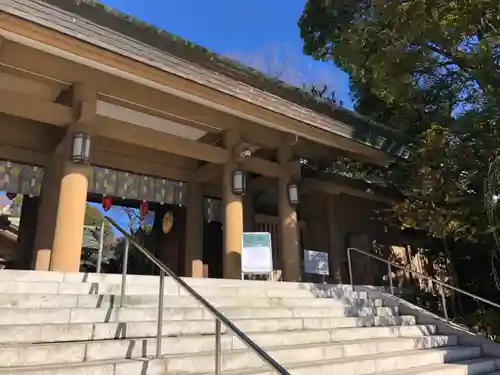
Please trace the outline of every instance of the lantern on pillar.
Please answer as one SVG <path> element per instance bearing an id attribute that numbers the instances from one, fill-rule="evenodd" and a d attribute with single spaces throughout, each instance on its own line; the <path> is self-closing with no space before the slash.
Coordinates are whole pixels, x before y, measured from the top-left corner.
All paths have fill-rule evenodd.
<path id="1" fill-rule="evenodd" d="M 149 207 L 148 202 L 144 201 L 143 200 L 140 204 L 140 214 L 141 220 L 145 220 L 143 219 L 148 215 L 149 209 Z"/>
<path id="2" fill-rule="evenodd" d="M 240 170 L 235 170 L 233 173 L 232 189 L 233 193 L 238 195 L 242 195 L 245 193 L 246 185 L 246 176 L 244 171 Z"/>
<path id="3" fill-rule="evenodd" d="M 91 136 L 87 134 L 83 133 L 75 133 L 73 137 L 72 150 L 71 157 L 71 161 L 75 163 L 80 163 L 85 164 L 89 162 L 90 158 Z"/>
<path id="4" fill-rule="evenodd" d="M 112 206 L 112 199 L 113 198 L 104 196 L 102 199 L 102 206 L 104 211 L 109 211 Z"/>
<path id="5" fill-rule="evenodd" d="M 300 201 L 299 195 L 299 191 L 298 186 L 296 183 L 292 183 L 287 186 L 289 203 L 292 205 L 298 205 Z"/>

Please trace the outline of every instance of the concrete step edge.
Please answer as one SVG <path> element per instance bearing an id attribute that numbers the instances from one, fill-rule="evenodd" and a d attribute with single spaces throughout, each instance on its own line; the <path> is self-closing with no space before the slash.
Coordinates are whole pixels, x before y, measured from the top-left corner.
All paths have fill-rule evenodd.
<path id="1" fill-rule="evenodd" d="M 35 375 L 40 371 L 53 372 L 59 370 L 67 370 L 69 375 L 75 370 L 88 367 L 93 368 L 123 364 L 133 364 L 139 362 L 160 362 L 172 356 L 166 356 L 160 359 L 149 358 L 105 360 L 74 363 L 45 365 L 29 366 L 19 366 L 8 368 L 0 368 L 0 374 L 12 374 Z M 367 360 L 410 356 L 415 353 L 443 351 L 450 350 L 462 350 L 470 348 L 465 346 L 458 346 L 456 347 L 451 347 L 432 349 L 415 350 L 378 354 L 366 356 L 351 357 L 338 359 L 310 362 L 304 362 L 289 364 L 281 364 L 288 370 L 293 370 L 294 368 L 309 367 L 324 364 L 340 364 L 353 361 L 353 357 L 357 360 Z M 244 375 L 259 374 L 266 370 L 264 363 L 262 367 L 224 372 L 224 375 Z M 191 375 L 213 375 L 213 371 L 206 373 L 188 373 Z M 481 357 L 471 360 L 482 361 Z M 200 355 L 209 355 L 213 356 L 213 353 Z M 179 372 L 174 375 L 181 375 Z"/>
<path id="2" fill-rule="evenodd" d="M 319 361 L 310 362 L 282 363 L 281 364 L 285 369 L 291 372 L 295 369 L 299 369 L 331 364 L 332 365 L 348 363 L 355 361 L 367 361 L 372 360 L 403 357 L 408 358 L 414 355 L 419 355 L 425 352 L 435 352 L 468 350 L 475 347 L 465 346 L 456 346 L 454 347 L 450 347 L 427 349 L 416 350 L 396 352 L 377 354 L 336 359 L 330 359 Z M 269 370 L 267 366 L 263 364 L 263 366 L 257 368 L 228 371 L 224 371 L 222 375 L 235 375 L 272 374 L 274 375 L 274 372 Z M 189 375 L 211 375 L 212 372 L 208 373 L 189 373 Z M 404 375 L 409 371 L 420 367 L 420 366 L 412 368 L 404 368 Z M 375 375 L 383 375 L 380 373 L 376 373 Z M 177 375 L 184 375 L 182 374 L 174 374 Z M 472 358 L 475 359 L 481 359 L 480 358 Z"/>
<path id="3" fill-rule="evenodd" d="M 0 349 L 19 347 L 35 347 L 58 346 L 63 346 L 69 344 L 77 344 L 86 345 L 96 343 L 113 343 L 119 341 L 127 341 L 156 340 L 156 337 L 140 336 L 142 337 L 98 339 L 67 341 L 48 342 L 38 343 L 10 343 L 0 344 Z M 247 335 L 258 341 L 257 337 L 271 334 L 288 335 L 293 335 L 298 333 L 311 334 L 316 334 L 326 332 L 332 332 L 360 330 L 372 330 L 385 327 L 347 327 L 345 328 L 315 329 L 287 330 L 267 331 L 245 331 Z M 422 332 L 422 336 L 385 336 L 378 338 L 371 338 L 355 340 L 339 341 L 334 340 L 324 341 L 330 344 L 352 343 L 371 342 L 388 340 L 407 339 L 419 339 L 425 337 L 453 337 L 456 335 L 445 335 Z M 215 336 L 215 334 L 202 334 L 195 333 L 189 334 L 162 336 L 163 339 L 195 339 L 200 337 Z M 415 325 L 413 326 L 397 326 L 400 327 L 414 327 L 433 330 L 435 326 L 429 325 Z M 229 332 L 225 332 L 224 336 L 236 336 Z M 308 345 L 306 344 L 296 344 L 299 345 Z M 293 342 L 291 346 L 296 345 Z"/>
<path id="4" fill-rule="evenodd" d="M 83 323 L 42 324 L 21 324 L 0 326 L 0 345 L 13 344 L 44 343 L 57 341 L 66 342 L 85 339 L 112 339 L 121 338 L 156 337 L 157 321 L 137 322 Z M 398 326 L 405 327 L 412 327 L 417 325 L 413 316 L 403 316 L 401 317 L 348 317 L 326 318 L 274 318 L 234 319 L 233 323 L 246 332 L 276 332 L 289 331 L 293 332 L 316 329 L 324 330 L 354 328 L 370 328 Z M 163 324 L 163 335 L 172 337 L 184 335 L 188 333 L 199 334 L 214 334 L 216 325 L 210 319 L 191 319 L 179 321 L 165 320 Z M 254 325 L 259 329 L 248 328 Z M 222 330 L 226 333 L 227 329 L 223 326 Z M 16 338 L 10 342 L 10 338 Z"/>
<path id="5" fill-rule="evenodd" d="M 494 363 L 498 362 L 499 358 L 483 357 L 479 357 L 479 358 L 462 361 L 426 366 L 419 367 L 412 369 L 399 370 L 381 373 L 376 375 L 425 375 L 432 371 L 447 370 L 454 369 L 459 366 L 468 366 L 492 362 Z M 500 370 L 499 372 L 483 374 L 486 375 L 491 375 L 500 374 Z"/>

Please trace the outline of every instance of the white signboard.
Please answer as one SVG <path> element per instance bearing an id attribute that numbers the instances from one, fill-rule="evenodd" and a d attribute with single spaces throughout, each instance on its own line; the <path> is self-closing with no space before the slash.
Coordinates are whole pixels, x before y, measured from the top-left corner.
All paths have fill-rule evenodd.
<path id="1" fill-rule="evenodd" d="M 272 253 L 271 234 L 266 232 L 247 232 L 242 234 L 242 273 L 251 274 L 265 274 L 273 271 Z"/>
<path id="2" fill-rule="evenodd" d="M 311 250 L 304 250 L 304 271 L 310 274 L 329 275 L 328 253 L 315 251 Z"/>

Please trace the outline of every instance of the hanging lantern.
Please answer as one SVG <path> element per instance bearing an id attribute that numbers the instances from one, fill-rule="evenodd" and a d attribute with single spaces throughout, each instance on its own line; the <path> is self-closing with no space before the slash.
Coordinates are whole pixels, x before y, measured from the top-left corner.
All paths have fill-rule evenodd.
<path id="1" fill-rule="evenodd" d="M 246 175 L 244 171 L 240 170 L 235 170 L 233 173 L 232 189 L 234 194 L 238 195 L 242 195 L 245 193 L 246 185 Z"/>
<path id="2" fill-rule="evenodd" d="M 299 193 L 299 189 L 297 184 L 296 183 L 292 183 L 287 186 L 288 191 L 288 195 L 289 203 L 292 205 L 298 205 L 300 200 Z"/>
<path id="3" fill-rule="evenodd" d="M 162 230 L 164 234 L 168 234 L 172 228 L 174 220 L 174 218 L 172 212 L 166 212 L 162 220 Z"/>
<path id="4" fill-rule="evenodd" d="M 112 198 L 110 197 L 103 197 L 102 200 L 102 206 L 104 211 L 107 211 L 111 209 L 112 205 Z"/>
<path id="5" fill-rule="evenodd" d="M 91 136 L 87 134 L 83 133 L 75 133 L 73 139 L 71 158 L 72 162 L 77 163 L 81 163 L 85 164 L 89 162 L 90 158 Z"/>
<path id="6" fill-rule="evenodd" d="M 143 219 L 147 216 L 149 211 L 149 207 L 148 202 L 144 201 L 142 201 L 140 205 L 140 215 L 141 219 Z"/>

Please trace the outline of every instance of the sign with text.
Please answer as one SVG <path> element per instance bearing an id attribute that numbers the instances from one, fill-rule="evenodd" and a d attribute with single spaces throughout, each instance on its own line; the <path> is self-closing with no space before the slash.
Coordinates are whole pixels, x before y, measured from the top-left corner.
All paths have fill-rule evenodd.
<path id="1" fill-rule="evenodd" d="M 309 274 L 329 275 L 328 253 L 311 250 L 304 250 L 304 271 Z"/>
<path id="2" fill-rule="evenodd" d="M 242 273 L 265 274 L 273 271 L 272 254 L 271 234 L 267 232 L 246 232 L 242 234 Z"/>

